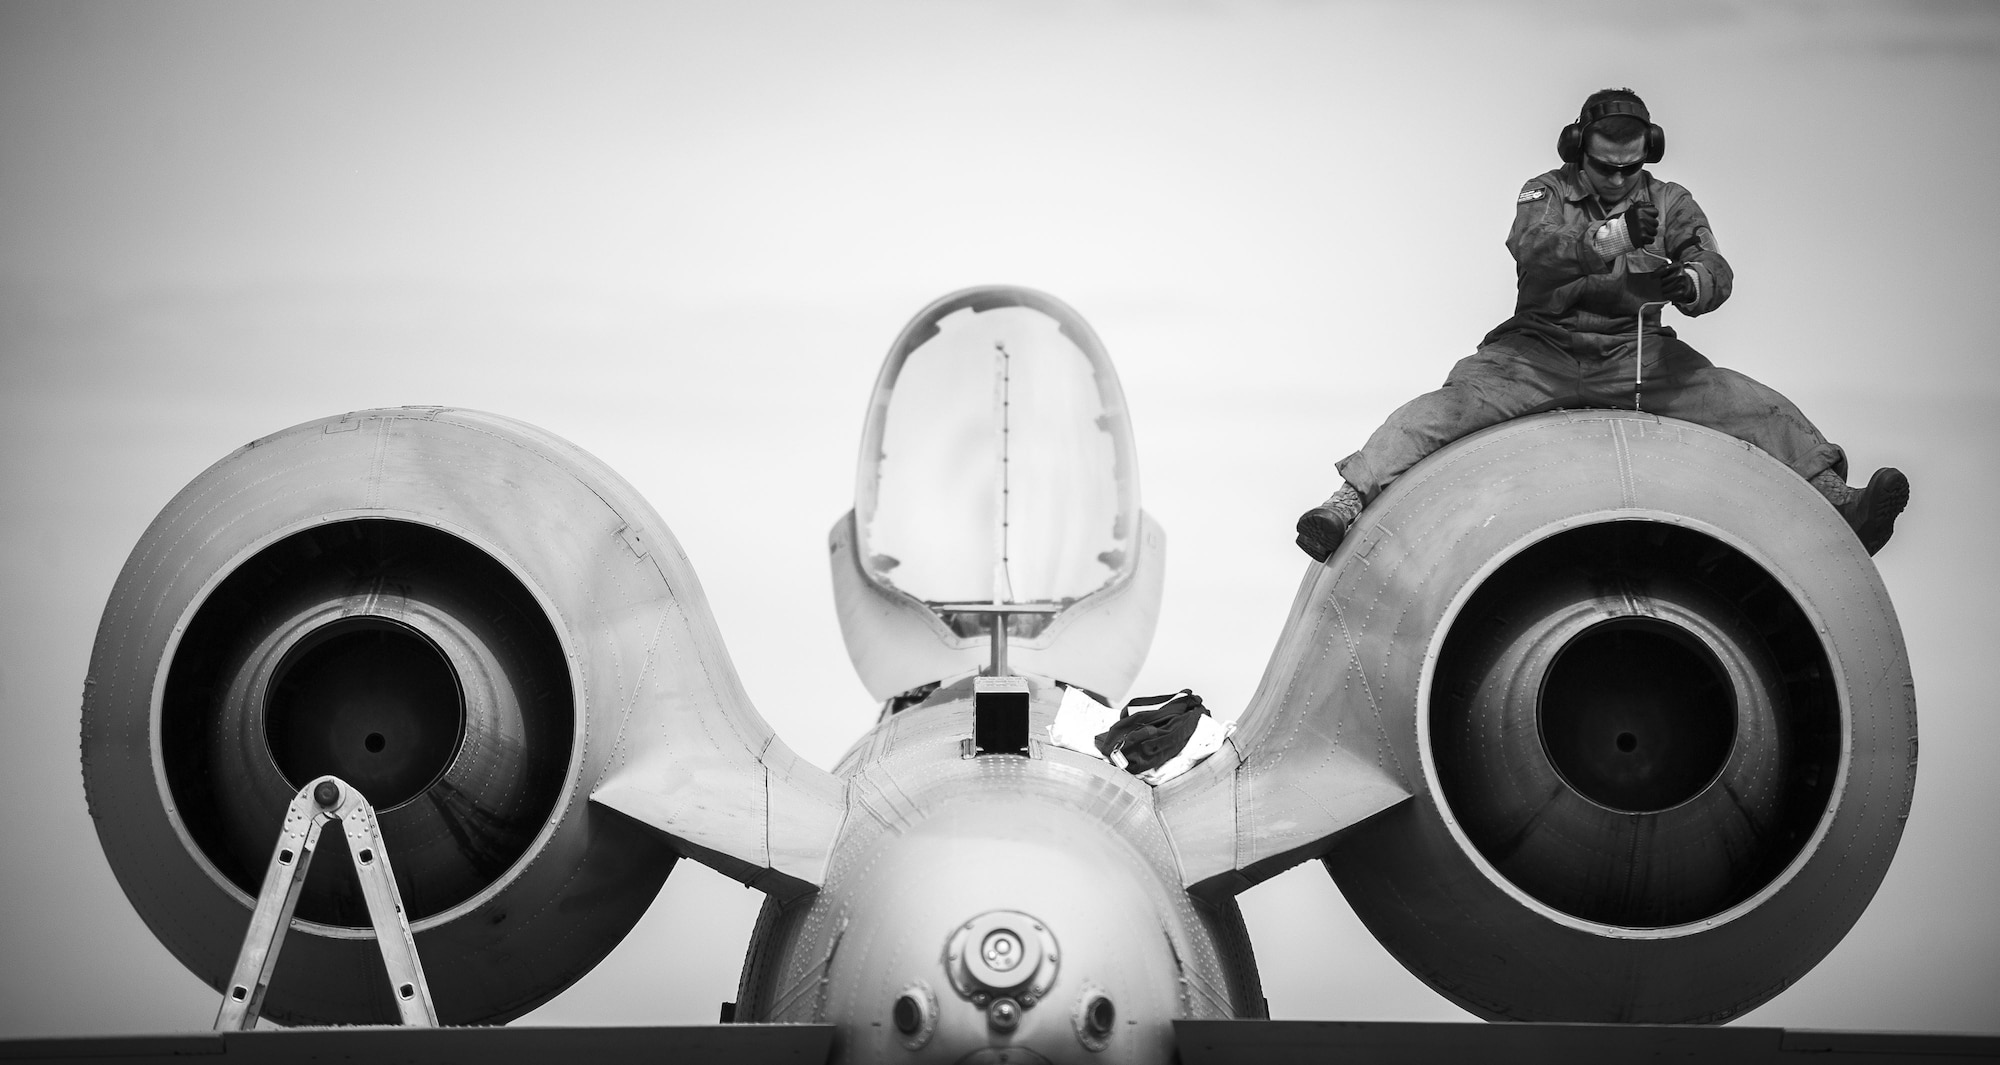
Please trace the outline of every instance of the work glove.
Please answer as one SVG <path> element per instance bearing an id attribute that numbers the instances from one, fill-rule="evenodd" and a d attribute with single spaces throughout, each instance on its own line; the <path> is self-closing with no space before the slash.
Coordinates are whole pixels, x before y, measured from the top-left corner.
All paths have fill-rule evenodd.
<path id="1" fill-rule="evenodd" d="M 1657 206 L 1650 202 L 1638 202 L 1624 213 L 1628 238 L 1635 248 L 1644 247 L 1652 243 L 1659 231 L 1659 212 Z"/>
<path id="2" fill-rule="evenodd" d="M 1662 297 L 1678 304 L 1688 303 L 1697 296 L 1698 290 L 1695 280 L 1686 272 L 1686 268 L 1681 264 L 1670 264 L 1653 272 L 1653 278 L 1658 287 Z"/>

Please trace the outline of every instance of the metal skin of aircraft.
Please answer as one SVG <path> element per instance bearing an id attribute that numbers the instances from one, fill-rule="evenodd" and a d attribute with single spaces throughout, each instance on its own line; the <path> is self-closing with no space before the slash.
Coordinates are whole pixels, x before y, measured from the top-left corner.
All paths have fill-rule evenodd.
<path id="1" fill-rule="evenodd" d="M 1162 589 L 1165 536 L 1139 505 L 1136 460 L 1120 384 L 1096 336 L 1066 304 L 1028 289 L 990 286 L 945 296 L 904 329 L 883 367 L 866 420 L 855 506 L 828 539 L 839 620 L 856 669 L 885 712 L 830 773 L 796 758 L 746 698 L 688 560 L 653 509 L 606 466 L 551 434 L 494 414 L 446 408 L 377 409 L 310 422 L 250 443 L 200 474 L 152 522 L 116 581 L 96 639 L 82 710 L 83 780 L 105 854 L 142 919 L 186 966 L 221 992 L 235 963 L 288 802 L 323 773 L 348 781 L 372 801 L 439 1020 L 454 1025 L 505 1023 L 589 971 L 641 916 L 679 858 L 692 858 L 767 894 L 743 967 L 736 1020 L 832 1024 L 840 1062 L 1169 1062 L 1177 1023 L 1266 1014 L 1237 893 L 1296 864 L 1321 859 L 1363 921 L 1415 975 L 1476 1014 L 1491 1019 L 1716 1024 L 1766 1001 L 1817 963 L 1857 920 L 1887 870 L 1912 799 L 1918 734 L 1910 670 L 1892 605 L 1873 564 L 1841 519 L 1797 475 L 1736 439 L 1635 411 L 1561 411 L 1500 425 L 1438 452 L 1376 499 L 1328 563 L 1309 565 L 1262 681 L 1217 754 L 1159 786 L 1049 737 L 1070 688 L 1122 698 L 1147 653 Z M 261 1013 L 284 1024 L 378 1023 L 397 1017 L 363 899 L 343 861 L 321 860 L 308 875 Z"/>

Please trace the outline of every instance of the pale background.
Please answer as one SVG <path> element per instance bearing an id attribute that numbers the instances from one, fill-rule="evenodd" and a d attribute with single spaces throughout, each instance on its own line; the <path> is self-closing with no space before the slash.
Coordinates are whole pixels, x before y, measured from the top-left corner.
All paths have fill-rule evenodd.
<path id="1" fill-rule="evenodd" d="M 147 933 L 112 880 L 81 799 L 78 698 L 98 613 L 127 552 L 173 492 L 240 443 L 303 420 L 368 406 L 439 403 L 500 411 L 552 429 L 605 459 L 653 501 L 693 559 L 751 695 L 792 747 L 828 766 L 874 713 L 845 658 L 832 610 L 822 537 L 849 504 L 860 419 L 878 361 L 904 320 L 948 289 L 995 280 L 1043 287 L 1077 306 L 1108 344 L 1134 411 L 1146 505 L 1169 533 L 1168 596 L 1142 692 L 1193 686 L 1216 708 L 1239 707 L 1256 683 L 1303 567 L 1290 522 L 1337 483 L 1332 465 L 1399 401 L 1430 386 L 1512 307 L 1512 268 L 1501 242 L 1520 182 L 1554 164 L 1554 135 L 1591 89 L 1633 85 L 1669 133 L 1662 174 L 1694 190 L 1740 276 L 1734 302 L 1682 333 L 1701 350 L 1786 391 L 1867 471 L 1891 463 L 1911 473 L 1916 499 L 1878 564 L 1903 618 L 1923 717 L 1922 770 L 1904 844 L 1868 914 L 1823 964 L 1744 1024 L 2000 1032 L 2000 713 L 1994 694 L 1999 369 L 1991 356 L 2000 223 L 2000 6 L 1981 3 L 994 3 L 918 4 L 0 4 L 0 938 L 0 1036 L 205 1028 L 216 1003 Z M 758 895 L 683 862 L 645 920 L 600 968 L 529 1021 L 568 1024 L 709 1022 L 733 988 Z M 1375 946 L 1316 863 L 1244 896 L 1277 1017 L 1464 1019 Z"/>

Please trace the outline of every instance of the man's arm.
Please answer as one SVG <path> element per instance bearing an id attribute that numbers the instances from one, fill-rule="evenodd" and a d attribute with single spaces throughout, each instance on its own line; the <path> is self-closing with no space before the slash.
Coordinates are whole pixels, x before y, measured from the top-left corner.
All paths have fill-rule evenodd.
<path id="1" fill-rule="evenodd" d="M 1676 307 L 1689 317 L 1706 313 L 1727 301 L 1733 286 L 1733 271 L 1721 254 L 1705 214 L 1687 191 L 1676 185 L 1666 185 L 1660 198 L 1664 212 L 1659 249 L 1693 277 L 1695 292 L 1690 299 L 1676 302 Z"/>
<path id="2" fill-rule="evenodd" d="M 1516 215 L 1506 243 L 1516 262 L 1522 299 L 1532 300 L 1578 278 L 1609 271 L 1618 253 L 1613 241 L 1624 236 L 1621 222 L 1614 235 L 1606 223 L 1567 210 L 1558 188 L 1538 178 L 1527 183 L 1517 198 Z"/>

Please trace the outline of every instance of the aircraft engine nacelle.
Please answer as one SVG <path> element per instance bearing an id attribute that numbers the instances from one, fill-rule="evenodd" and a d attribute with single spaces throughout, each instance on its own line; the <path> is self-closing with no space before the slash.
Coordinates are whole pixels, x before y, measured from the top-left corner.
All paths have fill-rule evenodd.
<path id="1" fill-rule="evenodd" d="M 1307 588 L 1266 686 L 1300 693 L 1309 669 L 1320 669 L 1310 700 L 1337 700 L 1382 760 L 1413 797 L 1354 828 L 1324 861 L 1370 931 L 1415 974 L 1471 1011 L 1491 1019 L 1717 1023 L 1769 999 L 1817 963 L 1857 920 L 1886 872 L 1912 799 L 1917 733 L 1910 669 L 1895 614 L 1875 567 L 1844 523 L 1798 475 L 1740 441 L 1696 426 L 1635 413 L 1584 410 L 1515 421 L 1467 439 L 1425 461 L 1382 495 Z"/>
<path id="2" fill-rule="evenodd" d="M 741 695 L 684 556 L 648 505 L 600 462 L 555 437 L 513 420 L 458 409 L 406 408 L 363 412 L 300 425 L 247 445 L 204 472 L 167 506 L 134 549 L 111 594 L 93 652 L 83 709 L 84 783 L 103 848 L 126 894 L 155 934 L 191 970 L 218 990 L 231 970 L 288 801 L 305 782 L 329 772 L 355 785 L 373 803 L 441 1021 L 502 1022 L 533 1008 L 587 972 L 641 917 L 676 860 L 666 838 L 589 800 L 602 778 L 629 758 L 649 718 Z M 396 1019 L 365 908 L 338 831 L 327 832 L 305 885 L 262 1012 L 288 1022 L 392 1022 Z"/>

